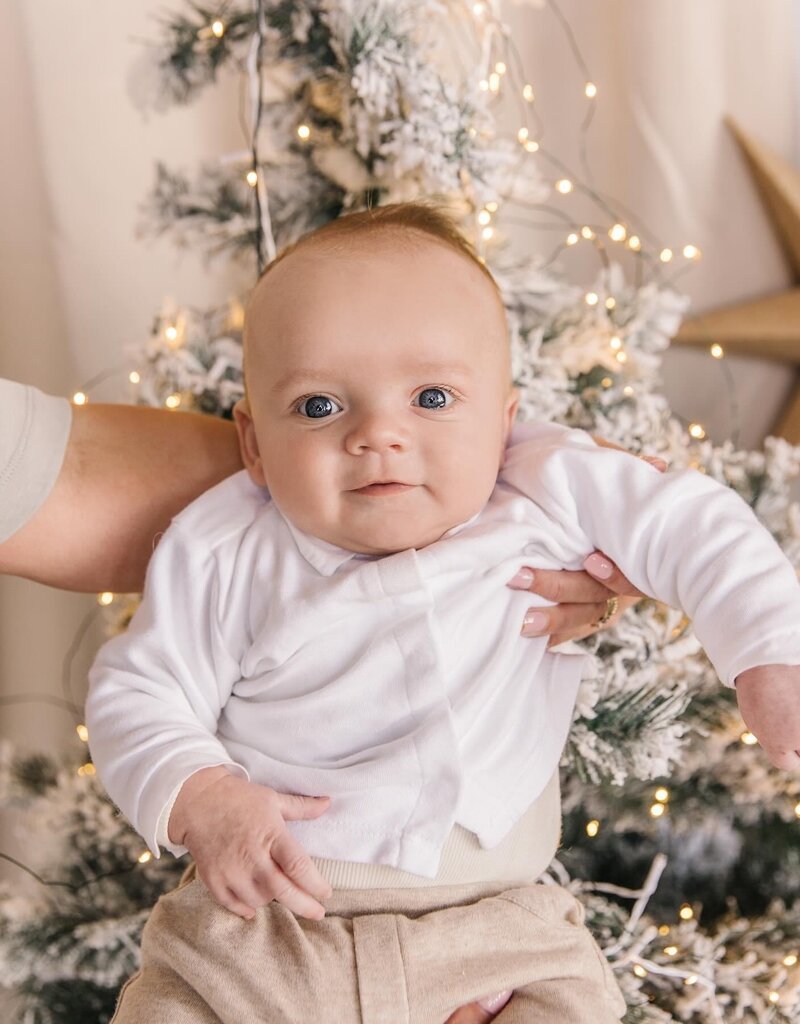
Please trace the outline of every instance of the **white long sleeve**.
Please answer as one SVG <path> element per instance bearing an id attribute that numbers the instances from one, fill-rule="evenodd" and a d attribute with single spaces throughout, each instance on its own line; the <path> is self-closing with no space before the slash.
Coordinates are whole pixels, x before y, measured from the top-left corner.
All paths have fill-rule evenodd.
<path id="1" fill-rule="evenodd" d="M 597 446 L 584 431 L 574 430 L 559 435 L 550 446 L 529 441 L 510 448 L 502 478 L 529 496 L 561 524 L 575 523 L 586 538 L 575 543 L 604 551 L 641 592 L 684 611 L 691 619 L 697 636 L 723 683 L 732 687 L 739 673 L 762 664 L 800 664 L 800 585 L 795 572 L 775 540 L 746 503 L 732 490 L 692 468 L 664 473 L 624 452 Z"/>
<path id="2" fill-rule="evenodd" d="M 196 770 L 222 764 L 246 779 L 249 773 L 231 757 L 215 734 L 220 713 L 240 675 L 239 661 L 220 632 L 219 617 L 220 590 L 226 575 L 219 572 L 214 553 L 185 534 L 177 522 L 161 538 L 149 564 L 143 601 L 125 633 L 105 643 L 90 671 L 90 690 L 85 707 L 91 755 L 110 794 L 158 858 L 159 842 L 178 856 L 186 849 L 168 842 L 165 822 L 181 784 Z"/>

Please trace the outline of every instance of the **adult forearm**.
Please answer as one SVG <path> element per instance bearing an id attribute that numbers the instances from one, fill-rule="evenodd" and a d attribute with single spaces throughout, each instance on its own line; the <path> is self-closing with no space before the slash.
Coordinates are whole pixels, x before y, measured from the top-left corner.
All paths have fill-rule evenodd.
<path id="1" fill-rule="evenodd" d="M 207 416 L 124 405 L 99 404 L 76 407 L 64 462 L 53 490 L 31 520 L 0 546 L 0 572 L 28 578 L 69 590 L 131 592 L 140 591 L 155 539 L 176 513 L 209 487 L 242 468 L 234 424 Z"/>

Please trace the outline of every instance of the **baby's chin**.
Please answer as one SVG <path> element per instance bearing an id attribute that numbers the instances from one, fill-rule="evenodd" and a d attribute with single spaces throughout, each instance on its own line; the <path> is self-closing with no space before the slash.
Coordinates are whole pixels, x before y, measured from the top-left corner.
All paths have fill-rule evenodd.
<path id="1" fill-rule="evenodd" d="M 421 549 L 441 538 L 451 526 L 431 526 L 425 530 L 419 523 L 392 523 L 387 516 L 383 522 L 354 533 L 352 528 L 336 531 L 322 538 L 344 549 L 361 554 L 382 557 L 412 548 Z"/>

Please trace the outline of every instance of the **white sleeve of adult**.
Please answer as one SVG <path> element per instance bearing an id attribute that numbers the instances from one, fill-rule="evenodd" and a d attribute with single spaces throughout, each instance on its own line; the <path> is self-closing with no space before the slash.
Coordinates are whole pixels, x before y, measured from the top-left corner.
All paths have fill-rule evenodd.
<path id="1" fill-rule="evenodd" d="M 575 524 L 575 550 L 599 549 L 611 558 L 632 583 L 646 595 L 683 610 L 693 621 L 694 630 L 722 682 L 733 687 L 737 676 L 751 667 L 769 664 L 800 665 L 800 584 L 794 569 L 769 531 L 759 522 L 749 505 L 730 489 L 692 468 L 664 473 L 628 453 L 598 446 L 585 431 L 569 430 L 556 443 L 525 442 L 509 449 L 501 477 L 530 497 L 561 525 Z"/>
<path id="2" fill-rule="evenodd" d="M 72 407 L 65 398 L 48 395 L 33 387 L 0 378 L 0 543 L 9 538 L 30 520 L 49 495 L 62 467 L 72 421 Z"/>
<path id="3" fill-rule="evenodd" d="M 191 774 L 203 768 L 224 764 L 239 777 L 250 778 L 244 768 L 233 761 L 216 735 L 218 719 L 236 681 L 240 678 L 240 662 L 221 633 L 218 610 L 220 575 L 216 552 L 188 534 L 179 523 L 173 523 L 158 543 L 148 567 L 143 600 L 125 633 L 111 639 L 101 648 L 90 671 L 86 715 L 91 755 L 108 793 L 157 858 L 160 844 L 178 857 L 187 849 L 171 844 L 166 836 L 169 811 L 181 786 Z"/>

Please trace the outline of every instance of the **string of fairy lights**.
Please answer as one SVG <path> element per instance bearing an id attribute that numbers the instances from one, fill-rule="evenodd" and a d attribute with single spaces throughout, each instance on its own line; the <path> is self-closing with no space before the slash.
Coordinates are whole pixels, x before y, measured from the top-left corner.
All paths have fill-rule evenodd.
<path id="1" fill-rule="evenodd" d="M 546 203 L 528 204 L 533 208 L 555 215 L 558 224 L 537 224 L 564 233 L 545 266 L 554 262 L 564 251 L 590 243 L 603 267 L 608 267 L 610 250 L 632 257 L 639 285 L 647 271 L 668 287 L 703 255 L 693 243 L 662 245 L 634 216 L 621 216 L 625 208 L 576 176 L 542 144 L 543 131 L 533 85 L 523 77 L 521 60 L 499 14 L 500 0 L 453 0 L 458 13 L 465 16 L 481 53 L 479 88 L 494 100 L 514 100 L 523 116 L 515 137 L 520 149 L 520 162 L 535 155 L 556 167 L 560 173 L 550 181 L 555 197 L 568 197 L 580 192 L 602 209 L 612 223 L 576 223 L 566 210 Z M 262 0 L 254 0 L 256 27 L 246 66 L 250 84 L 250 134 L 245 181 L 253 189 L 257 223 L 257 251 L 259 270 L 275 256 L 264 175 L 259 172 L 260 161 L 258 143 L 261 114 L 264 13 Z M 644 978 L 651 973 L 681 977 L 685 986 L 704 985 L 709 989 L 710 1005 L 722 1022 L 711 979 L 654 962 L 641 953 L 654 937 L 646 932 L 624 955 L 636 977 Z M 582 92 L 588 108 L 580 130 L 581 159 L 588 179 L 592 178 L 586 155 L 586 138 L 601 91 L 592 79 L 569 24 L 554 0 L 546 0 L 568 37 L 574 58 L 585 76 Z M 607 313 L 608 346 L 622 373 L 628 359 L 623 332 L 612 323 L 616 297 L 588 290 L 584 295 L 585 305 Z M 499 196 L 474 210 L 476 251 L 483 261 L 498 235 L 497 223 L 504 198 Z M 641 890 L 624 890 L 614 886 L 592 885 L 597 889 L 637 898 L 625 932 L 629 939 L 667 861 L 659 853 Z M 178 350 L 184 343 L 187 327 L 186 315 L 179 313 L 162 319 L 159 330 L 167 347 Z M 226 36 L 225 4 L 220 5 L 218 16 L 198 30 L 198 40 L 211 47 Z M 654 820 L 668 815 L 671 793 L 666 786 L 657 787 L 646 810 Z M 167 411 L 189 406 L 190 397 L 174 391 L 163 399 Z M 294 129 L 298 142 L 314 145 L 314 128 L 304 120 Z M 63 886 L 67 883 L 46 880 L 7 854 L 0 854 L 1 858 L 17 865 L 44 885 Z M 75 391 L 71 399 L 75 406 L 88 404 L 92 381 Z M 699 442 L 707 437 L 703 424 L 694 421 L 687 424 L 688 437 Z M 686 902 L 678 910 L 679 921 L 692 921 L 698 910 Z M 594 818 L 585 824 L 585 835 L 592 840 L 600 833 L 602 822 Z M 101 609 L 113 605 L 118 596 L 108 590 L 96 598 Z M 89 757 L 77 769 L 78 776 L 90 778 L 96 774 Z M 139 853 L 128 871 L 148 863 L 153 855 L 147 849 Z M 722 345 L 713 342 L 707 352 L 717 362 L 726 358 Z M 661 950 L 668 960 L 679 956 L 680 948 L 670 941 Z M 749 747 L 758 743 L 755 735 L 744 730 L 738 740 Z M 88 729 L 79 721 L 75 731 L 81 743 L 88 744 Z M 788 967 L 796 965 L 800 951 L 790 951 L 781 962 Z M 669 924 L 657 925 L 657 936 L 667 940 L 672 930 Z M 769 990 L 768 1001 L 774 1005 L 783 999 L 779 990 Z M 137 386 L 142 377 L 135 368 L 127 375 L 130 383 Z M 241 307 L 234 302 L 231 316 L 241 321 Z M 611 387 L 615 381 L 610 375 L 601 380 L 602 387 Z M 624 385 L 623 394 L 633 396 L 632 385 Z M 800 802 L 793 809 L 800 819 Z M 537 133 L 530 122 L 541 123 Z M 671 277 L 664 272 L 675 269 Z"/>

